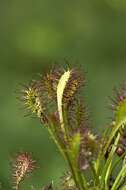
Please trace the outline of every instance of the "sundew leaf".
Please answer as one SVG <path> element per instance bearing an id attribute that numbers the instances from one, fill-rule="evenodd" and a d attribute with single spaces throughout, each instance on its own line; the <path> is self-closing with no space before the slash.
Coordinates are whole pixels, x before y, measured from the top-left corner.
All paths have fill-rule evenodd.
<path id="1" fill-rule="evenodd" d="M 76 135 L 75 133 L 71 139 L 69 146 L 69 152 L 71 157 L 74 162 L 76 162 L 76 163 L 73 164 L 77 164 L 77 162 L 78 157 L 80 149 L 81 137 L 79 132 L 76 133 Z"/>
<path id="2" fill-rule="evenodd" d="M 104 150 L 104 155 L 108 149 L 109 146 L 111 142 L 116 135 L 119 130 L 121 133 L 122 128 L 123 130 L 126 124 L 126 84 L 124 84 L 124 85 L 121 90 L 122 91 L 119 91 L 115 89 L 116 95 L 116 96 L 114 100 L 112 100 L 114 104 L 112 104 L 112 108 L 114 109 L 114 120 L 111 132 L 109 134 L 109 138 L 107 142 Z"/>
<path id="3" fill-rule="evenodd" d="M 116 109 L 115 116 L 115 120 L 116 124 L 121 124 L 119 125 L 124 124 L 126 123 L 126 100 L 122 100 L 124 101 L 120 102 Z"/>
<path id="4" fill-rule="evenodd" d="M 65 88 L 70 77 L 71 71 L 69 70 L 65 72 L 64 73 L 59 80 L 59 82 L 57 86 L 57 101 L 58 109 L 59 117 L 61 125 L 61 128 L 64 132 L 64 128 L 63 113 L 63 97 Z"/>

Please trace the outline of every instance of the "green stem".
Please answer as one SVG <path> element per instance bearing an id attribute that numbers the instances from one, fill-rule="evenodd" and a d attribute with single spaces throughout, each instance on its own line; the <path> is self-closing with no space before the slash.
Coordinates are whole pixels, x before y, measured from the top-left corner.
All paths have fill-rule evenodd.
<path id="1" fill-rule="evenodd" d="M 117 177 L 116 178 L 116 179 L 113 185 L 111 190 L 117 190 L 117 189 L 119 186 L 121 182 L 121 178 L 125 176 L 126 176 L 126 163 L 125 165 L 121 170 Z"/>
<path id="2" fill-rule="evenodd" d="M 120 123 L 116 125 L 115 125 L 111 133 L 107 143 L 104 149 L 104 156 L 106 152 L 107 152 L 108 148 L 116 134 L 119 129 L 123 124 L 124 123 Z"/>
<path id="3" fill-rule="evenodd" d="M 66 160 L 66 156 L 63 150 L 64 148 L 62 143 L 58 141 L 57 136 L 55 132 L 55 128 L 53 124 L 52 123 L 51 121 L 47 127 L 51 137 L 55 143 L 58 148 L 60 152 Z M 49 125 L 50 125 L 50 126 L 49 127 Z"/>
<path id="4" fill-rule="evenodd" d="M 106 162 L 104 167 L 103 168 L 102 174 L 101 177 L 101 187 L 102 187 L 106 190 L 108 189 L 108 180 L 110 176 L 111 172 L 113 157 L 117 147 L 117 145 L 119 141 L 120 137 L 120 133 L 118 133 L 117 138 L 116 136 L 115 142 L 112 147 L 111 152 L 110 150 L 109 156 Z"/>
<path id="5" fill-rule="evenodd" d="M 85 185 L 86 187 L 86 182 L 84 186 L 84 180 L 83 182 L 84 178 L 82 181 L 82 178 L 78 172 L 78 169 L 75 169 L 75 168 L 72 163 L 72 160 L 71 160 L 69 155 L 67 151 L 66 152 L 66 148 L 58 139 L 57 141 L 57 137 L 55 133 L 55 127 L 52 123 L 51 121 L 49 124 L 51 126 L 48 126 L 48 130 L 53 140 L 61 153 L 65 159 L 68 163 L 69 166 L 74 180 L 76 185 L 79 189 L 80 190 L 86 190 Z M 66 137 L 69 138 L 67 133 Z"/>
<path id="6" fill-rule="evenodd" d="M 90 163 L 89 162 L 91 170 L 93 174 L 94 187 L 95 185 L 96 187 L 99 183 L 99 176 L 97 172 L 94 164 Z"/>
<path id="7" fill-rule="evenodd" d="M 101 169 L 104 158 L 104 153 L 103 155 L 104 149 L 104 139 L 106 139 L 106 137 L 109 132 L 110 128 L 108 126 L 107 128 L 104 132 L 102 136 L 102 139 L 103 143 L 101 143 L 99 153 L 97 158 L 92 169 L 93 169 L 92 172 L 93 170 L 94 178 L 94 184 L 97 186 L 100 182 L 99 176 L 100 176 Z"/>
<path id="8" fill-rule="evenodd" d="M 69 152 L 66 152 L 68 161 L 71 171 L 73 175 L 74 180 L 75 179 L 77 187 L 81 190 L 84 189 L 82 190 L 86 190 L 87 188 L 87 184 L 86 180 L 84 176 L 81 172 L 78 166 L 78 163 L 75 162 L 79 162 L 77 160 L 73 160 L 69 154 Z M 66 134 L 65 133 L 66 137 L 68 143 L 70 139 L 70 135 L 69 135 L 70 133 L 68 129 L 69 129 L 67 117 L 67 111 L 63 111 L 63 119 L 65 124 L 64 127 Z M 64 108 L 63 110 L 65 110 Z"/>
<path id="9" fill-rule="evenodd" d="M 78 171 L 77 170 L 73 165 L 69 156 L 67 152 L 66 155 L 67 159 L 72 175 L 74 180 L 77 188 L 79 188 L 79 190 L 83 190 L 81 189 L 86 190 L 86 188 L 84 184 L 82 184 L 82 182 L 79 175 L 78 176 Z"/>

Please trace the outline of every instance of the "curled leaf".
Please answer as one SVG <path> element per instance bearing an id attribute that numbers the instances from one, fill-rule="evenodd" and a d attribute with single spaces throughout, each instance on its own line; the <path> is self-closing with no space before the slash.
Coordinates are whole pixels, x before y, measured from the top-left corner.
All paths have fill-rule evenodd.
<path id="1" fill-rule="evenodd" d="M 18 190 L 19 188 L 20 182 L 25 178 L 27 174 L 32 173 L 33 169 L 34 170 L 36 166 L 36 161 L 32 159 L 31 155 L 30 155 L 27 153 L 20 153 L 16 156 L 13 166 L 13 177 L 14 185 L 14 189 Z"/>
<path id="2" fill-rule="evenodd" d="M 115 99 L 113 101 L 112 108 L 114 109 L 115 119 L 116 124 L 117 124 L 121 125 L 126 123 L 126 84 L 125 82 L 121 89 L 120 91 L 119 91 L 115 89 L 116 95 L 115 94 Z"/>
<path id="3" fill-rule="evenodd" d="M 91 161 L 92 162 L 97 156 L 99 151 L 99 147 L 97 137 L 91 133 L 89 129 L 85 128 L 86 129 L 81 130 L 81 143 L 80 147 L 79 162 L 79 166 L 81 170 L 86 170 L 89 166 Z"/>

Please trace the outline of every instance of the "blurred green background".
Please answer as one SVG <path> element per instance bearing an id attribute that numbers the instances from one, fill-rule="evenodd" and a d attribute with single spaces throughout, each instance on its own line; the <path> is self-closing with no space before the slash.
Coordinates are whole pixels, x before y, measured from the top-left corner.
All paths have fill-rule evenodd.
<path id="1" fill-rule="evenodd" d="M 18 95 L 14 92 L 20 87 L 19 83 L 27 84 L 29 80 L 35 77 L 37 73 L 43 73 L 44 70 L 50 69 L 52 64 L 56 61 L 63 65 L 64 63 L 64 58 L 68 60 L 72 66 L 77 65 L 84 71 L 86 71 L 87 83 L 85 90 L 85 98 L 89 109 L 92 128 L 100 132 L 110 120 L 112 113 L 107 107 L 109 105 L 108 96 L 113 94 L 112 90 L 114 86 L 119 86 L 126 78 L 126 0 L 61 0 L 20 0 L 1 0 L 0 3 L 0 180 L 4 190 L 11 190 L 11 171 L 10 160 L 16 152 L 23 151 L 32 152 L 34 157 L 38 162 L 40 168 L 35 171 L 31 178 L 27 178 L 25 181 L 24 189 L 30 189 L 30 183 L 36 187 L 39 188 L 53 180 L 57 183 L 61 174 L 65 171 L 66 166 L 57 149 L 50 139 L 46 130 L 37 120 L 28 117 L 24 117 L 24 112 L 21 108 L 21 105 L 16 98 Z"/>

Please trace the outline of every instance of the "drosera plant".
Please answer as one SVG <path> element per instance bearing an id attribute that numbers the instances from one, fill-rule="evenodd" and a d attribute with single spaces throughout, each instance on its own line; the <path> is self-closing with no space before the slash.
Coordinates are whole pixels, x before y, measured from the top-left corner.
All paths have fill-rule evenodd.
<path id="1" fill-rule="evenodd" d="M 23 181 L 25 177 L 33 171 L 36 167 L 36 161 L 32 159 L 31 155 L 26 152 L 22 153 L 20 153 L 16 155 L 15 159 L 14 159 L 12 164 L 13 168 L 12 166 L 13 172 L 12 170 L 13 177 L 12 175 L 13 179 L 13 189 L 18 190 L 19 190 L 21 182 Z"/>
<path id="2" fill-rule="evenodd" d="M 68 164 L 68 170 L 61 179 L 61 185 L 56 189 L 61 190 L 126 190 L 126 153 L 125 149 L 126 145 L 126 128 L 125 130 L 126 122 L 126 83 L 119 91 L 115 89 L 115 97 L 113 98 L 111 107 L 113 112 L 113 118 L 111 122 L 100 136 L 93 133 L 91 128 L 89 126 L 87 110 L 82 97 L 82 90 L 85 85 L 85 76 L 75 68 L 67 68 L 55 67 L 43 76 L 40 76 L 39 80 L 34 81 L 27 87 L 22 90 L 22 97 L 25 106 L 30 113 L 36 115 L 40 121 L 45 126 L 60 152 Z M 55 190 L 52 183 L 43 188 L 43 190 Z"/>

